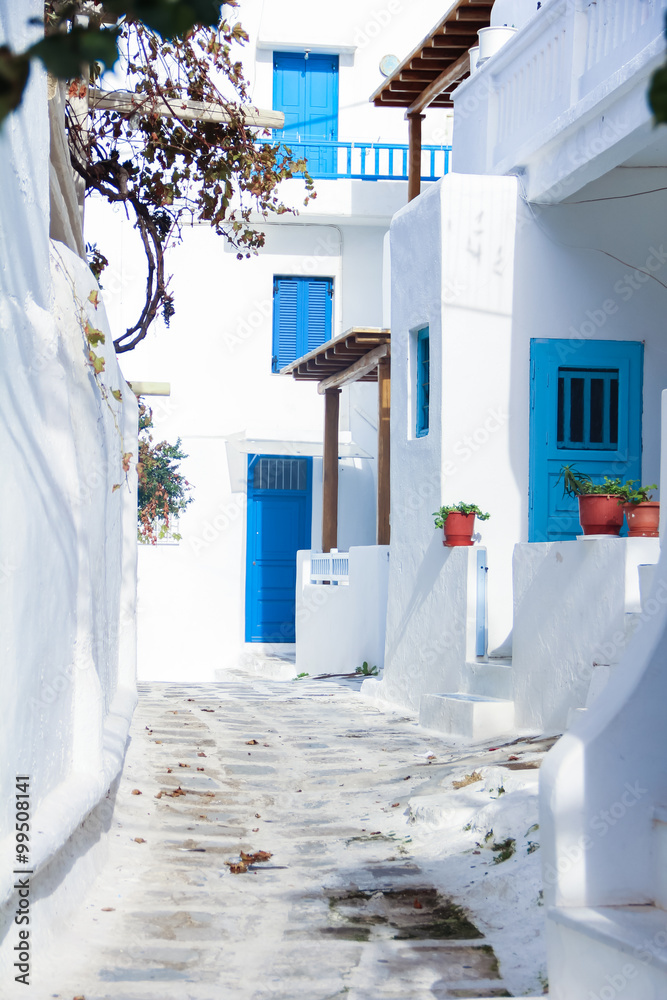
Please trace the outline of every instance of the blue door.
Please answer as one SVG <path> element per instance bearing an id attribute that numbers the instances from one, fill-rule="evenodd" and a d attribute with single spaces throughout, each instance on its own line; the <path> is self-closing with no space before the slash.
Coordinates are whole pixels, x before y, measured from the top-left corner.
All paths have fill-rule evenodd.
<path id="1" fill-rule="evenodd" d="M 285 114 L 285 126 L 283 130 L 274 132 L 274 137 L 290 146 L 295 154 L 308 160 L 308 170 L 313 177 L 336 176 L 336 149 L 327 143 L 338 139 L 338 56 L 316 54 L 274 53 L 274 83 L 273 108 Z"/>
<path id="2" fill-rule="evenodd" d="M 310 549 L 311 533 L 312 459 L 253 455 L 249 459 L 247 525 L 246 612 L 246 642 L 295 642 L 296 553 L 299 549 Z"/>
<path id="3" fill-rule="evenodd" d="M 580 342 L 541 339 L 531 341 L 531 408 L 530 441 L 529 540 L 536 541 L 571 539 L 581 532 L 576 498 L 563 497 L 562 483 L 557 483 L 561 467 L 568 463 L 600 483 L 605 476 L 639 480 L 641 476 L 643 343 L 639 342 L 615 341 Z"/>

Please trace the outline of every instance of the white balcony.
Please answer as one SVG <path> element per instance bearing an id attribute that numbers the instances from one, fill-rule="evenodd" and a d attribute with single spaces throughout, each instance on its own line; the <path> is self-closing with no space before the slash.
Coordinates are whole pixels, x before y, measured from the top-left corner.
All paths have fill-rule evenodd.
<path id="1" fill-rule="evenodd" d="M 646 97 L 650 76 L 665 58 L 664 17 L 667 0 L 598 0 L 597 4 L 578 0 L 549 0 L 523 29 L 454 92 L 454 169 L 458 172 L 484 174 L 522 173 L 528 198 L 532 201 L 558 202 L 620 164 L 637 157 L 653 145 L 653 158 L 667 165 L 667 143 L 655 150 L 656 138 Z"/>

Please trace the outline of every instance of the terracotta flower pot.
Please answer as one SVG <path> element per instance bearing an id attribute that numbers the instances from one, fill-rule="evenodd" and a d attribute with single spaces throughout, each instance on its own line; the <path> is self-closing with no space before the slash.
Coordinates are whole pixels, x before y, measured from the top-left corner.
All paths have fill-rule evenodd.
<path id="1" fill-rule="evenodd" d="M 448 547 L 469 546 L 473 545 L 472 536 L 474 529 L 475 513 L 463 514 L 456 512 L 451 512 L 446 516 L 444 527 L 444 531 L 445 537 L 442 544 Z"/>
<path id="2" fill-rule="evenodd" d="M 585 494 L 578 497 L 579 507 L 579 518 L 584 535 L 602 534 L 607 535 L 619 535 L 623 524 L 623 518 L 624 506 L 618 502 L 619 496 L 604 494 Z"/>
<path id="3" fill-rule="evenodd" d="M 635 504 L 630 503 L 623 506 L 628 526 L 628 537 L 659 537 L 660 501 L 646 501 Z"/>

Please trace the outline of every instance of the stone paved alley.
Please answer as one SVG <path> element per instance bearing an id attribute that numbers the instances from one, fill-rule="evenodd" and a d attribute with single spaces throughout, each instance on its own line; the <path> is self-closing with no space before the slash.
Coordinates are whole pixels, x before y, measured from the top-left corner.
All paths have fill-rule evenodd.
<path id="1" fill-rule="evenodd" d="M 111 822 L 109 858 L 77 914 L 48 956 L 41 956 L 34 969 L 41 998 L 107 1000 L 297 1000 L 362 1000 L 490 997 L 542 993 L 535 967 L 540 966 L 542 908 L 538 905 L 539 863 L 532 841 L 516 839 L 516 852 L 505 860 L 501 844 L 488 844 L 479 833 L 504 784 L 508 803 L 521 800 L 518 820 L 526 826 L 536 808 L 535 786 L 544 742 L 519 741 L 490 751 L 488 745 L 470 752 L 418 727 L 414 718 L 381 710 L 357 694 L 358 680 L 269 680 L 238 672 L 219 685 L 143 685 Z M 227 862 L 239 863 L 241 852 L 271 852 L 236 874 Z M 464 783 L 480 766 L 491 780 Z M 445 788 L 451 793 L 450 818 L 442 803 Z M 462 789 L 453 792 L 452 779 L 464 777 Z"/>

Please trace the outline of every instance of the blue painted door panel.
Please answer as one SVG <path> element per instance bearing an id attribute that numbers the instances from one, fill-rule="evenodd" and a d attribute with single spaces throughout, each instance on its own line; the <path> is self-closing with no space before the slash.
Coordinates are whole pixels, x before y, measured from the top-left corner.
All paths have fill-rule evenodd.
<path id="1" fill-rule="evenodd" d="M 310 547 L 311 503 L 311 460 L 272 456 L 249 456 L 246 592 L 246 642 L 295 642 L 295 629 L 296 552 Z"/>
<path id="2" fill-rule="evenodd" d="M 530 427 L 529 540 L 536 541 L 571 539 L 580 533 L 577 498 L 563 497 L 562 483 L 557 482 L 562 465 L 570 464 L 600 483 L 604 476 L 641 479 L 643 343 L 623 341 L 574 342 L 566 340 L 531 340 L 531 418 Z"/>
<path id="3" fill-rule="evenodd" d="M 315 54 L 304 55 L 296 53 L 274 53 L 274 109 L 285 113 L 285 128 L 274 133 L 275 138 L 290 145 L 296 155 L 307 158 L 314 174 L 336 173 L 335 150 L 320 146 L 317 140 L 336 140 L 338 136 L 337 122 L 338 116 L 338 56 Z M 310 145 L 307 140 L 315 140 Z"/>

